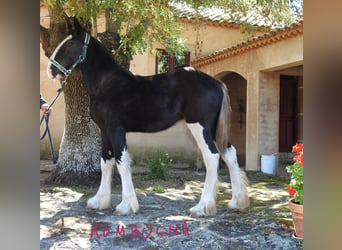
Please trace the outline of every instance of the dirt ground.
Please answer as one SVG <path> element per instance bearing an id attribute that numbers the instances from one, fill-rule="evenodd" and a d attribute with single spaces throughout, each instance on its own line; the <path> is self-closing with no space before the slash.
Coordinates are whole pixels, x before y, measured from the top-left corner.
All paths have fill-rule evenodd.
<path id="1" fill-rule="evenodd" d="M 43 181 L 49 174 L 53 166 L 49 166 L 48 162 L 42 161 L 41 172 L 40 205 L 40 249 L 47 249 L 214 249 L 302 249 L 303 241 L 294 237 L 291 215 L 287 205 L 288 199 L 287 187 L 288 179 L 282 177 L 253 172 L 246 172 L 250 182 L 248 190 L 251 202 L 250 208 L 240 211 L 227 209 L 227 204 L 231 197 L 231 190 L 228 169 L 219 169 L 220 181 L 217 198 L 217 214 L 213 216 L 194 218 L 190 216 L 188 210 L 198 202 L 206 171 L 180 165 L 171 167 L 168 181 L 145 180 L 146 167 L 142 166 L 133 166 L 133 178 L 140 206 L 140 210 L 135 215 L 121 216 L 113 214 L 115 206 L 121 201 L 121 185 L 112 185 L 112 209 L 100 210 L 86 209 L 86 200 L 96 193 L 96 189 L 81 187 L 54 187 L 45 185 Z"/>

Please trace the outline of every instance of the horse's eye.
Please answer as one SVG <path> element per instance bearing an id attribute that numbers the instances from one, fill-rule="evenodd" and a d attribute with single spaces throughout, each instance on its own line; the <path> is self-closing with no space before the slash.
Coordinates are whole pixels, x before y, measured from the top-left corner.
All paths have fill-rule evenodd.
<path id="1" fill-rule="evenodd" d="M 70 42 L 68 42 L 64 45 L 67 45 L 65 46 L 69 48 L 73 46 L 72 45 L 73 43 L 69 41 Z"/>

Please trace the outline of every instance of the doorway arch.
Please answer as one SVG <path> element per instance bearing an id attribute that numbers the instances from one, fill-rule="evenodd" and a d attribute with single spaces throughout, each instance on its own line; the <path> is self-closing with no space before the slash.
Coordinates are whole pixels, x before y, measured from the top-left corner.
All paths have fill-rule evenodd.
<path id="1" fill-rule="evenodd" d="M 231 121 L 230 136 L 229 141 L 233 144 L 237 151 L 237 155 L 240 166 L 245 166 L 246 162 L 246 135 L 247 99 L 247 81 L 244 77 L 239 74 L 235 72 L 228 71 L 226 72 L 222 72 L 217 75 L 216 78 L 219 79 L 226 84 L 230 98 L 231 107 L 232 111 L 231 116 Z"/>

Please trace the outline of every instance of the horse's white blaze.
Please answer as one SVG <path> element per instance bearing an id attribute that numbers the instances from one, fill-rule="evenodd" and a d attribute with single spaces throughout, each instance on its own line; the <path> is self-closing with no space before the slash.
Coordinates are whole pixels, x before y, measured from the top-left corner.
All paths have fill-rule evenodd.
<path id="1" fill-rule="evenodd" d="M 217 172 L 219 157 L 219 153 L 212 153 L 209 148 L 209 147 L 205 141 L 203 134 L 203 127 L 198 123 L 194 123 L 192 124 L 187 124 L 187 125 L 194 137 L 202 153 L 203 158 L 206 168 L 206 176 L 203 191 L 199 203 L 194 207 L 190 209 L 190 212 L 195 215 L 199 215 L 214 214 L 216 213 L 216 190 L 217 176 Z"/>
<path id="2" fill-rule="evenodd" d="M 97 209 L 103 209 L 110 208 L 111 206 L 111 185 L 112 177 L 114 162 L 114 158 L 104 161 L 102 157 L 101 160 L 101 181 L 97 194 L 93 197 L 87 201 L 87 207 Z"/>
<path id="3" fill-rule="evenodd" d="M 63 45 L 66 42 L 71 39 L 72 39 L 72 35 L 70 35 L 66 37 L 56 48 L 50 58 L 55 59 L 55 57 L 59 50 Z M 54 78 L 53 77 L 53 76 L 51 72 L 51 66 L 52 64 L 49 59 L 47 66 L 47 74 L 50 79 Z M 59 78 L 62 76 L 60 75 L 58 73 L 57 78 Z"/>
<path id="4" fill-rule="evenodd" d="M 229 208 L 243 209 L 244 208 L 248 206 L 249 206 L 249 200 L 247 191 L 247 187 L 248 183 L 247 178 L 245 174 L 242 170 L 240 170 L 237 159 L 236 150 L 232 144 L 225 152 L 223 156 L 222 157 L 229 169 L 230 176 L 232 188 L 232 200 L 228 203 Z"/>
<path id="5" fill-rule="evenodd" d="M 128 214 L 132 211 L 134 213 L 138 211 L 139 207 L 138 201 L 136 195 L 132 179 L 130 164 L 131 164 L 131 160 L 130 156 L 126 150 L 125 149 L 122 153 L 122 157 L 117 165 L 119 173 L 120 173 L 122 185 L 122 200 L 120 204 L 116 207 L 116 212 L 119 214 Z"/>

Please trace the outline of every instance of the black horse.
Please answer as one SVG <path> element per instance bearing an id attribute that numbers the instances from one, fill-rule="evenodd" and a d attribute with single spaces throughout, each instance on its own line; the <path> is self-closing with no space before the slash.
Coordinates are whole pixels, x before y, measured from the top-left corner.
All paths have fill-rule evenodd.
<path id="1" fill-rule="evenodd" d="M 127 149 L 125 132 L 154 132 L 163 130 L 170 127 L 183 118 L 195 139 L 201 151 L 206 168 L 206 175 L 204 187 L 199 203 L 190 210 L 191 214 L 196 216 L 216 214 L 216 188 L 218 163 L 221 156 L 229 169 L 232 186 L 232 199 L 229 203 L 228 207 L 241 209 L 249 206 L 249 199 L 247 193 L 247 179 L 245 173 L 239 169 L 235 148 L 228 143 L 228 135 L 230 119 L 230 104 L 228 95 L 224 84 L 202 72 L 189 67 L 178 69 L 173 72 L 144 77 L 135 75 L 122 67 L 117 63 L 110 52 L 97 40 L 89 35 L 79 23 L 76 18 L 71 18 L 67 21 L 69 35 L 58 45 L 50 59 L 47 70 L 49 77 L 61 79 L 68 75 L 75 68 L 80 70 L 90 97 L 90 115 L 99 127 L 101 131 L 102 143 L 101 168 L 102 175 L 100 184 L 97 194 L 86 202 L 88 207 L 102 209 L 111 207 L 111 182 L 113 166 L 116 163 L 122 182 L 122 202 L 116 206 L 116 213 L 121 214 L 136 213 L 139 207 L 132 180 L 130 168 L 130 159 Z"/>

